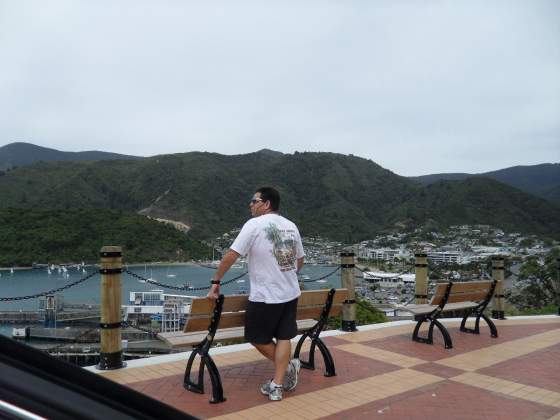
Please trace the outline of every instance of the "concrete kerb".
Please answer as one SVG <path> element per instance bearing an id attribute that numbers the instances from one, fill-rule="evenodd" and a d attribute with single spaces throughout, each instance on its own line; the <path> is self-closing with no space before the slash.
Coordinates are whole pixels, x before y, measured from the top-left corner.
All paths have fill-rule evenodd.
<path id="1" fill-rule="evenodd" d="M 192 351 L 184 352 L 133 360 L 127 360 L 127 366 L 118 370 L 123 370 L 179 361 L 186 361 L 190 355 Z M 410 320 L 401 320 L 382 323 L 357 326 L 358 332 L 362 332 L 407 325 L 413 325 L 417 322 Z M 238 344 L 220 347 L 215 347 L 210 350 L 210 355 L 218 355 L 250 350 L 255 348 L 249 343 Z M 558 315 L 536 315 L 532 316 L 509 316 L 506 320 L 536 320 L 559 319 Z M 337 330 L 326 330 L 321 335 L 322 338 L 356 333 Z M 440 318 L 439 320 L 444 323 L 460 323 L 463 318 Z M 100 371 L 94 366 L 88 366 L 83 368 L 96 373 L 102 373 L 107 371 Z M 299 335 L 291 341 L 296 344 L 301 335 Z"/>

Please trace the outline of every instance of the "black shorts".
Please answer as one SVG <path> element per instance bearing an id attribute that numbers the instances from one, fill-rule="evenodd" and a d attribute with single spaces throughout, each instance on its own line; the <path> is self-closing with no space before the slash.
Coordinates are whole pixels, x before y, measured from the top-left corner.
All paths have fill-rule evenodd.
<path id="1" fill-rule="evenodd" d="M 275 304 L 269 304 L 261 302 L 254 302 L 248 301 L 245 318 L 245 340 L 252 343 L 259 344 L 267 344 L 271 343 L 273 338 L 281 340 L 288 340 L 294 338 L 297 334 L 297 325 L 296 320 L 297 304 L 298 298 L 288 302 Z"/>

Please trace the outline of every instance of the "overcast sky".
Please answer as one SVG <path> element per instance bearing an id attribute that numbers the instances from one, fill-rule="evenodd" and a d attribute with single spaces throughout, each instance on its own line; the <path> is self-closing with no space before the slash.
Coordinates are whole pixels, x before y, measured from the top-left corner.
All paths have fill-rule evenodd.
<path id="1" fill-rule="evenodd" d="M 0 146 L 20 140 L 65 151 L 99 150 L 144 156 L 194 151 L 240 154 L 267 148 L 289 153 L 296 151 L 326 151 L 363 156 L 402 176 L 444 172 L 483 172 L 511 166 L 560 161 L 560 0 L 488 0 L 238 1 L 152 1 L 132 0 L 50 1 L 0 0 Z"/>

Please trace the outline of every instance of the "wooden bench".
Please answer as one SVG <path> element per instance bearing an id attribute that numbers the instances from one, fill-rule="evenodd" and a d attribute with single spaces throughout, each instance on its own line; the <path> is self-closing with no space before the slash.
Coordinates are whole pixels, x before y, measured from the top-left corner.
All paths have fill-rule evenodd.
<path id="1" fill-rule="evenodd" d="M 433 330 L 435 325 L 441 332 L 445 342 L 445 347 L 450 350 L 453 346 L 450 334 L 438 319 L 443 312 L 460 311 L 465 312 L 459 331 L 476 334 L 480 333 L 479 327 L 480 319 L 484 319 L 490 328 L 491 334 L 494 338 L 498 336 L 497 330 L 491 319 L 483 313 L 493 296 L 497 282 L 493 281 L 454 282 L 442 283 L 437 285 L 433 296 L 429 304 L 421 304 L 401 306 L 397 309 L 410 312 L 414 315 L 417 322 L 413 333 L 412 340 L 423 343 L 433 344 Z M 419 337 L 420 326 L 425 322 L 430 322 L 427 337 Z M 476 316 L 474 330 L 464 327 L 469 316 Z"/>
<path id="2" fill-rule="evenodd" d="M 248 295 L 236 295 L 228 296 L 220 295 L 218 299 L 214 301 L 205 297 L 193 298 L 183 333 L 161 333 L 157 335 L 174 347 L 194 346 L 188 360 L 184 378 L 184 387 L 193 392 L 204 393 L 204 370 L 206 366 L 212 385 L 212 395 L 211 403 L 217 403 L 225 401 L 219 372 L 209 353 L 210 348 L 215 341 L 222 341 L 243 338 L 244 334 L 245 309 L 248 301 Z M 302 345 L 308 337 L 311 341 L 308 361 L 301 360 L 302 368 L 315 369 L 314 358 L 315 348 L 318 347 L 324 359 L 326 371 L 324 376 L 334 376 L 336 373 L 333 359 L 328 349 L 319 336 L 326 324 L 328 317 L 340 314 L 342 310 L 342 304 L 347 298 L 347 289 L 332 289 L 328 290 L 315 290 L 303 291 L 298 301 L 297 313 L 298 331 L 305 331 L 295 347 L 294 358 L 299 358 Z M 191 372 L 194 361 L 197 356 L 201 357 L 196 383 L 191 378 Z"/>

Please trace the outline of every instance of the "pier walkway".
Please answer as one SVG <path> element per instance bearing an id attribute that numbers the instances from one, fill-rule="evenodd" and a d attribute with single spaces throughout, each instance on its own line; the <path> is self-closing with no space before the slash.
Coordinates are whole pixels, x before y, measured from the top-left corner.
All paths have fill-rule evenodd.
<path id="1" fill-rule="evenodd" d="M 560 420 L 560 316 L 543 316 L 539 317 L 517 317 L 496 321 L 499 337 L 491 339 L 487 325 L 481 326 L 481 335 L 459 333 L 459 320 L 444 320 L 453 337 L 454 349 L 444 350 L 442 337 L 436 332 L 434 346 L 411 341 L 413 321 L 402 321 L 361 327 L 354 333 L 327 332 L 325 340 L 335 360 L 337 376 L 329 378 L 323 376 L 321 356 L 316 357 L 317 371 L 301 369 L 298 387 L 294 392 L 285 392 L 283 402 L 271 402 L 259 392 L 259 385 L 272 377 L 272 365 L 247 344 L 212 349 L 213 357 L 221 372 L 226 403 L 210 404 L 211 390 L 209 379 L 206 384 L 206 394 L 201 395 L 185 391 L 182 385 L 187 353 L 162 356 L 128 362 L 128 367 L 120 370 L 97 372 L 107 378 L 123 384 L 200 418 L 241 419 L 407 419 L 549 419 Z"/>

